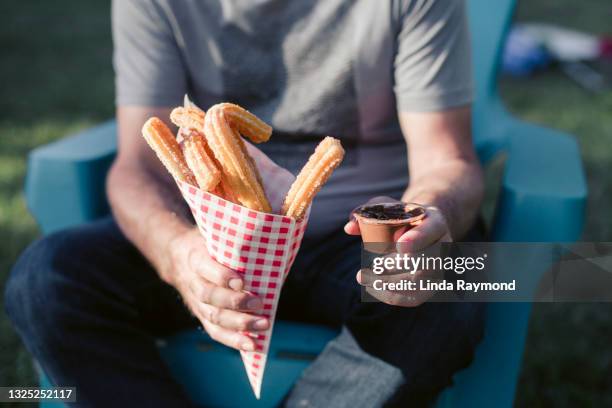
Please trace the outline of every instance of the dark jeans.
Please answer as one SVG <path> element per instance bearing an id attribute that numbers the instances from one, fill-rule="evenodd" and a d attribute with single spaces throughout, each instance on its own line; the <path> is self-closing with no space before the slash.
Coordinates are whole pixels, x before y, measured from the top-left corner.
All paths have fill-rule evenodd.
<path id="1" fill-rule="evenodd" d="M 162 282 L 148 263 L 120 231 L 112 218 L 102 220 L 47 236 L 31 245 L 15 264 L 6 287 L 5 307 L 23 341 L 54 384 L 77 386 L 81 406 L 133 406 L 136 400 L 140 406 L 160 407 L 189 406 L 185 393 L 171 377 L 157 351 L 154 339 L 199 324 L 186 309 L 174 289 Z M 415 308 L 401 308 L 378 303 L 362 303 L 355 275 L 360 263 L 360 241 L 339 231 L 331 236 L 314 240 L 306 239 L 284 287 L 279 308 L 279 318 L 323 324 L 345 328 L 340 336 L 331 342 L 298 382 L 286 400 L 287 406 L 364 407 L 380 406 L 384 404 L 420 406 L 429 402 L 445 387 L 450 384 L 453 373 L 469 364 L 483 329 L 483 305 L 464 303 L 427 303 Z"/>

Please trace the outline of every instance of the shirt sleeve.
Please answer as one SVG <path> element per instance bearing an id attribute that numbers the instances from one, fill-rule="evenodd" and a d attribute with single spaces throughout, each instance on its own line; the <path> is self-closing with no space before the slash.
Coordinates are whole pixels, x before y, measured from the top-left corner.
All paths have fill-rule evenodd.
<path id="1" fill-rule="evenodd" d="M 169 107 L 179 105 L 187 89 L 187 73 L 167 14 L 162 7 L 150 0 L 112 0 L 112 28 L 114 47 L 113 62 L 115 73 L 116 106 L 134 105 L 139 106 Z"/>
<path id="2" fill-rule="evenodd" d="M 399 16 L 396 54 L 394 60 L 394 90 L 399 111 L 438 111 L 471 103 L 473 89 L 469 32 L 464 0 L 412 0 L 401 3 L 397 12 Z"/>

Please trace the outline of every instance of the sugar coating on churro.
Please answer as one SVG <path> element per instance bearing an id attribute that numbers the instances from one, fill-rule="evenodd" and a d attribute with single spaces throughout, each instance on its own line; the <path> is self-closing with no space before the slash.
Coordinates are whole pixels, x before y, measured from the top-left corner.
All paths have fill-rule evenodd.
<path id="1" fill-rule="evenodd" d="M 202 132 L 204 128 L 205 112 L 198 108 L 192 107 L 177 107 L 172 110 L 170 117 L 171 121 L 177 126 L 182 128 L 191 129 L 195 129 Z"/>
<path id="2" fill-rule="evenodd" d="M 235 195 L 230 187 L 227 177 L 225 173 L 221 172 L 221 180 L 216 190 L 216 194 L 221 197 L 231 202 L 235 203 L 239 203 Z"/>
<path id="3" fill-rule="evenodd" d="M 215 157 L 203 133 L 197 131 L 193 129 L 187 130 L 182 128 L 178 131 L 182 134 L 188 132 L 197 134 L 202 143 L 202 146 L 208 158 L 212 161 L 214 168 L 218 170 L 219 180 L 215 187 L 208 190 L 225 199 L 232 202 L 237 203 L 236 198 L 228 184 L 227 177 L 222 170 L 222 167 Z M 214 181 L 210 183 L 214 185 Z M 185 149 L 184 144 L 182 149 Z"/>
<path id="4" fill-rule="evenodd" d="M 226 177 L 227 183 L 237 201 L 246 207 L 263 212 L 271 212 L 271 207 L 266 197 L 257 168 L 247 152 L 243 141 L 238 133 L 234 128 L 238 126 L 235 120 L 229 120 L 226 112 L 227 104 L 220 104 L 212 107 L 208 112 L 205 119 L 205 135 L 214 154 Z"/>
<path id="5" fill-rule="evenodd" d="M 344 151 L 339 140 L 328 136 L 318 145 L 306 164 L 302 169 L 288 192 L 281 210 L 282 214 L 298 219 L 303 217 L 312 200 L 342 161 L 344 156 Z"/>
<path id="6" fill-rule="evenodd" d="M 272 133 L 272 127 L 253 114 L 241 107 L 237 105 L 229 103 L 221 103 L 210 108 L 222 109 L 228 119 L 232 123 L 232 127 L 242 135 L 255 143 L 259 143 L 268 141 Z"/>
<path id="7" fill-rule="evenodd" d="M 163 121 L 156 117 L 152 117 L 143 125 L 142 132 L 143 136 L 149 145 L 154 151 L 164 166 L 175 179 L 197 186 L 197 182 L 193 174 L 187 164 L 182 151 L 175 137 Z"/>
<path id="8" fill-rule="evenodd" d="M 193 129 L 187 130 L 181 127 L 181 133 L 183 136 L 182 150 L 188 166 L 193 173 L 201 189 L 209 192 L 215 190 L 221 179 L 221 172 L 214 160 L 212 154 L 202 133 Z"/>

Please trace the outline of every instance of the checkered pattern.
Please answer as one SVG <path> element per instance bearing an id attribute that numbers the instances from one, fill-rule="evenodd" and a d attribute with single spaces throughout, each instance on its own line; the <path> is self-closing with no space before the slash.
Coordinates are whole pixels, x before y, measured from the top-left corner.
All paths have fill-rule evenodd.
<path id="1" fill-rule="evenodd" d="M 258 212 L 233 203 L 182 182 L 178 182 L 183 196 L 189 205 L 206 244 L 208 252 L 220 263 L 242 274 L 246 290 L 258 295 L 263 299 L 263 309 L 257 313 L 269 318 L 272 327 L 264 333 L 245 333 L 255 340 L 256 352 L 241 352 L 246 371 L 256 397 L 259 398 L 274 321 L 282 284 L 297 254 L 307 223 L 308 216 L 299 221 L 285 216 Z M 291 174 L 280 172 L 276 164 L 269 168 L 264 164 L 259 165 L 263 180 L 273 181 L 265 186 L 273 208 L 278 208 L 291 182 Z"/>

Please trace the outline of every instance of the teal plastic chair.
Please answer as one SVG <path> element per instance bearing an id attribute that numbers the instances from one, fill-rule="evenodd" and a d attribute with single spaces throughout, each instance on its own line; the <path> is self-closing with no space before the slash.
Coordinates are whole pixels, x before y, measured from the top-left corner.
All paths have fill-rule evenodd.
<path id="1" fill-rule="evenodd" d="M 578 239 L 583 225 L 587 191 L 578 146 L 572 137 L 557 131 L 523 122 L 511 116 L 504 108 L 498 94 L 496 83 L 499 58 L 514 6 L 514 0 L 468 0 L 473 47 L 474 77 L 476 81 L 476 97 L 473 112 L 473 133 L 477 151 L 484 166 L 500 154 L 506 155 L 505 168 L 491 233 L 494 241 L 519 242 L 571 242 Z M 337 333 L 327 328 L 282 322 L 276 325 L 271 347 L 270 359 L 260 401 L 254 400 L 238 354 L 212 341 L 203 333 L 197 331 L 182 333 L 160 342 L 160 351 L 179 382 L 183 383 L 193 399 L 207 406 L 275 406 L 279 403 L 306 366 Z M 108 213 L 104 190 L 105 175 L 116 151 L 116 124 L 108 122 L 85 132 L 36 149 L 30 154 L 26 184 L 26 196 L 31 211 L 45 233 L 92 220 Z M 477 349 L 475 359 L 469 367 L 456 374 L 453 386 L 444 391 L 438 400 L 438 407 L 512 407 L 521 364 L 531 307 L 531 303 L 493 303 L 488 305 L 484 339 Z M 212 379 L 207 370 L 210 366 L 221 367 Z"/>

